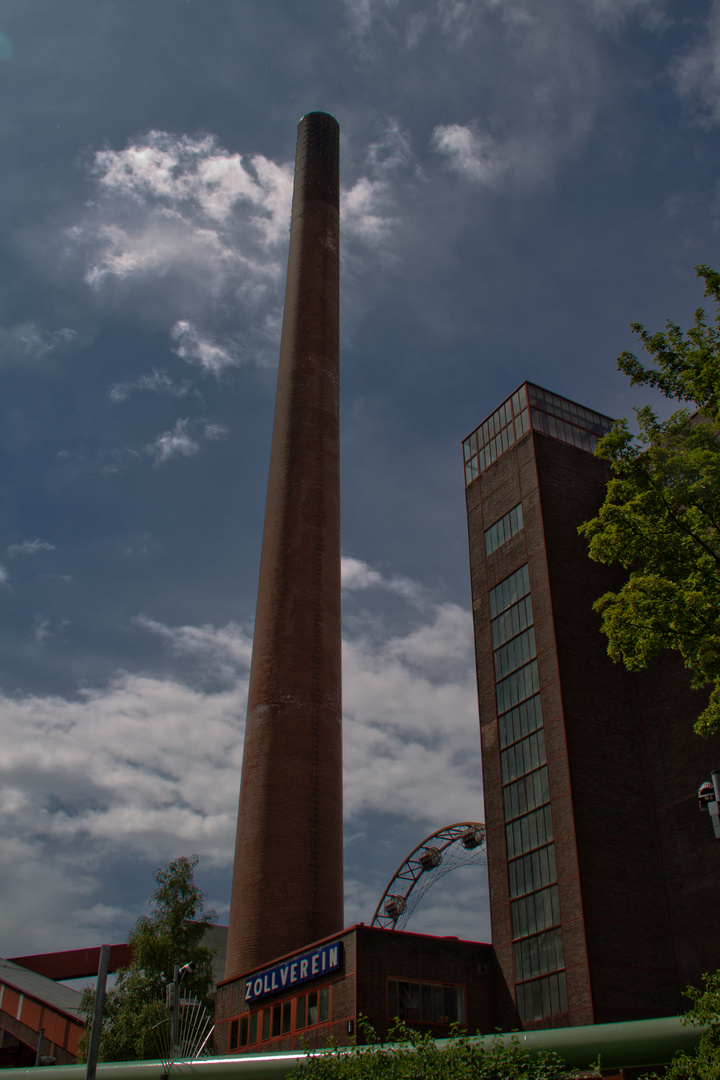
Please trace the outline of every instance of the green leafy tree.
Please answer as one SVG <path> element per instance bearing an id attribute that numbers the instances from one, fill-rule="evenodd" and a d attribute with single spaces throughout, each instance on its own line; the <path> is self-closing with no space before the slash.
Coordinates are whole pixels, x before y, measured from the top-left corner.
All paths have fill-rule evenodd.
<path id="1" fill-rule="evenodd" d="M 677 1053 L 664 1075 L 664 1080 L 716 1080 L 720 1075 L 720 971 L 712 975 L 703 975 L 704 988 L 688 987 L 684 994 L 693 1002 L 682 1023 L 708 1027 L 701 1035 L 697 1049 L 693 1054 Z"/>
<path id="2" fill-rule="evenodd" d="M 618 562 L 629 571 L 627 581 L 619 591 L 606 593 L 593 605 L 602 616 L 602 630 L 608 637 L 608 654 L 631 670 L 641 669 L 662 650 L 677 650 L 691 673 L 693 687 L 711 689 L 708 705 L 697 719 L 695 730 L 706 737 L 720 727 L 720 274 L 703 265 L 695 268 L 717 310 L 711 323 L 700 307 L 688 332 L 668 321 L 664 332 L 651 334 L 640 324 L 631 325 L 655 365 L 647 369 L 634 354 L 625 351 L 618 359 L 618 369 L 629 376 L 631 383 L 653 387 L 682 406 L 663 422 L 649 405 L 635 410 L 640 433 L 633 434 L 626 419 L 620 420 L 598 444 L 596 455 L 609 461 L 614 474 L 597 516 L 579 527 L 589 541 L 589 557 L 604 563 Z"/>
<path id="3" fill-rule="evenodd" d="M 497 1038 L 483 1044 L 474 1042 L 461 1034 L 439 1047 L 430 1034 L 420 1034 L 397 1020 L 388 1037 L 392 1045 L 378 1043 L 372 1029 L 361 1022 L 361 1030 L 370 1045 L 350 1051 L 331 1049 L 308 1058 L 289 1074 L 296 1080 L 553 1080 L 567 1074 L 565 1064 L 553 1051 L 541 1050 L 534 1056 L 522 1047 L 517 1036 L 508 1041 Z"/>
<path id="4" fill-rule="evenodd" d="M 134 954 L 130 966 L 118 972 L 115 985 L 106 995 L 99 1061 L 118 1061 L 154 1058 L 158 1056 L 157 1045 L 152 1029 L 158 1023 L 168 1019 L 169 1013 L 165 1003 L 166 985 L 173 980 L 174 964 L 194 962 L 195 969 L 182 984 L 183 996 L 196 998 L 210 1005 L 212 982 L 211 962 L 215 951 L 200 944 L 206 929 L 217 917 L 216 912 L 204 910 L 205 894 L 194 882 L 194 871 L 199 856 L 177 858 L 153 874 L 156 886 L 151 898 L 149 915 L 139 917 L 127 940 Z M 79 1060 L 86 1060 L 95 992 L 91 986 L 83 992 L 80 1007 L 87 1017 L 85 1029 L 81 1038 Z"/>

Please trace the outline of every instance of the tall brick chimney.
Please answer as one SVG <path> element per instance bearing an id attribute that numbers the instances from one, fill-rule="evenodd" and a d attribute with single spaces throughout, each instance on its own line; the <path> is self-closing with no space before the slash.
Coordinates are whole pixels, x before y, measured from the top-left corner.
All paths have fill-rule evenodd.
<path id="1" fill-rule="evenodd" d="M 307 114 L 299 123 L 286 289 L 242 771 L 225 977 L 230 979 L 343 928 L 339 422 L 339 126 L 332 116 L 319 112 Z"/>

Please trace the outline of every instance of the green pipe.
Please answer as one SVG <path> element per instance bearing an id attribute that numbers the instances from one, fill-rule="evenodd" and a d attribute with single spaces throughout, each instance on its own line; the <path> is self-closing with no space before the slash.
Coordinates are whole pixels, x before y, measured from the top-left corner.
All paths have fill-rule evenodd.
<path id="1" fill-rule="evenodd" d="M 473 1044 L 487 1044 L 496 1039 L 506 1043 L 515 1038 L 533 1055 L 542 1047 L 556 1052 L 572 1070 L 589 1070 L 600 1054 L 602 1070 L 638 1067 L 653 1067 L 668 1064 L 676 1051 L 693 1052 L 705 1028 L 683 1025 L 681 1016 L 645 1020 L 549 1029 L 471 1037 Z M 173 1063 L 171 1072 L 180 1080 L 274 1080 L 284 1077 L 309 1055 L 304 1052 L 280 1052 L 204 1058 Z M 169 1071 L 161 1060 L 98 1064 L 98 1080 L 160 1080 Z M 55 1066 L 52 1075 L 53 1080 L 85 1080 L 85 1065 Z M 38 1080 L 34 1069 L 2 1069 L 2 1080 Z M 441 1048 L 451 1043 L 451 1039 L 436 1040 L 436 1045 Z M 339 1052 L 352 1053 L 356 1048 L 346 1047 Z M 400 1044 L 385 1044 L 385 1049 Z"/>

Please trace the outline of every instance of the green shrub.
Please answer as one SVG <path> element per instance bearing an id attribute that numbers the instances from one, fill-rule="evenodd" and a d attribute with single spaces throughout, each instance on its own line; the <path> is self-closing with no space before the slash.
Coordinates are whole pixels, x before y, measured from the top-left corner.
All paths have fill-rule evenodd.
<path id="1" fill-rule="evenodd" d="M 554 1080 L 566 1073 L 564 1062 L 552 1051 L 541 1050 L 535 1057 L 523 1048 L 517 1036 L 513 1036 L 509 1041 L 498 1037 L 484 1043 L 475 1042 L 457 1031 L 448 1043 L 438 1046 L 430 1034 L 420 1034 L 396 1020 L 385 1044 L 378 1042 L 372 1029 L 365 1023 L 358 1025 L 370 1044 L 350 1050 L 331 1048 L 314 1055 L 297 1067 L 291 1075 L 294 1080 L 401 1080 Z"/>

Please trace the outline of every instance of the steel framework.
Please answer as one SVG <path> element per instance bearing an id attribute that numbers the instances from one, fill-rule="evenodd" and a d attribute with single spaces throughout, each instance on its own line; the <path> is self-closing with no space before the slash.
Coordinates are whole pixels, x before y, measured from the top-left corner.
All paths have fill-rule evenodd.
<path id="1" fill-rule="evenodd" d="M 448 826 L 430 835 L 415 848 L 397 870 L 386 888 L 374 913 L 371 925 L 388 929 L 403 929 L 422 898 L 431 886 L 452 870 L 465 865 L 484 865 L 486 861 L 484 824 L 477 822 L 463 822 Z"/>

